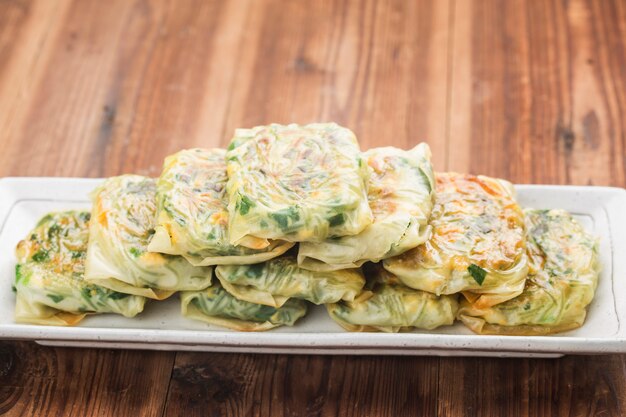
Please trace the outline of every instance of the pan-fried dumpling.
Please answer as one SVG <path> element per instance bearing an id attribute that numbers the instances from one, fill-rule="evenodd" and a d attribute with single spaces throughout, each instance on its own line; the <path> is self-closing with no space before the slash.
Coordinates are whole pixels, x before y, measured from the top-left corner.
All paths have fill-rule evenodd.
<path id="1" fill-rule="evenodd" d="M 45 325 L 74 325 L 90 313 L 114 313 L 133 318 L 144 309 L 145 298 L 116 292 L 87 282 L 83 279 L 84 273 L 85 253 L 87 248 L 89 212 L 65 212 L 51 213 L 43 217 L 26 239 L 20 241 L 16 249 L 17 260 L 15 284 L 16 298 L 15 322 Z"/>
<path id="2" fill-rule="evenodd" d="M 397 257 L 384 260 L 384 268 L 396 275 L 406 286 L 438 294 L 450 294 L 463 292 L 475 298 L 477 305 L 486 306 L 493 305 L 519 295 L 523 289 L 528 270 L 528 265 L 525 249 L 526 235 L 523 212 L 515 200 L 512 185 L 506 181 L 483 176 L 477 176 L 452 173 L 437 173 L 436 178 L 436 189 L 435 204 L 431 216 L 432 236 L 426 243 Z"/>
<path id="3" fill-rule="evenodd" d="M 286 255 L 263 263 L 248 265 L 221 265 L 216 267 L 216 275 L 224 288 L 230 293 L 240 299 L 259 304 L 277 307 L 282 305 L 290 298 L 297 298 L 304 299 L 318 305 L 338 301 L 342 299 L 352 301 L 366 283 L 359 269 L 319 272 L 302 269 L 298 266 L 295 256 Z"/>
<path id="4" fill-rule="evenodd" d="M 437 295 L 423 291 L 411 289 L 400 283 L 393 275 L 376 265 L 368 265 L 367 272 L 367 286 L 353 301 L 342 301 L 326 306 L 331 318 L 348 331 L 376 331 L 395 332 L 415 328 L 431 330 L 441 326 L 453 324 L 458 306 L 457 295 Z"/>
<path id="5" fill-rule="evenodd" d="M 250 264 L 264 261 L 280 255 L 294 245 L 290 242 L 258 240 L 258 248 L 251 248 L 229 244 L 226 185 L 227 179 L 225 157 L 225 149 L 191 149 L 181 151 L 166 158 L 162 174 L 157 182 L 157 227 L 148 247 L 150 251 L 183 256 L 194 265 L 239 264 Z"/>
<path id="6" fill-rule="evenodd" d="M 527 209 L 525 212 L 528 231 L 528 251 L 530 262 L 530 272 L 524 291 L 517 297 L 495 306 L 480 308 L 468 301 L 462 301 L 459 317 L 473 332 L 483 334 L 538 335 L 554 333 L 573 329 L 582 326 L 586 316 L 586 308 L 593 299 L 598 279 L 600 268 L 596 239 L 589 235 L 570 214 L 562 210 L 541 210 Z"/>
<path id="7" fill-rule="evenodd" d="M 156 185 L 153 179 L 137 175 L 125 175 L 110 178 L 94 190 L 91 196 L 93 203 L 86 263 L 85 280 L 121 292 L 143 296 L 155 299 L 163 299 L 180 290 L 200 290 L 210 285 L 212 271 L 211 267 L 194 267 L 182 257 L 148 251 L 148 244 L 154 232 L 156 220 Z"/>
<path id="8" fill-rule="evenodd" d="M 431 236 L 428 222 L 433 205 L 434 191 L 434 178 L 430 158 L 430 149 L 423 143 L 408 151 L 392 147 L 374 148 L 362 154 L 370 170 L 368 193 L 369 204 L 374 216 L 374 222 L 357 235 L 329 239 L 321 243 L 302 242 L 299 247 L 298 262 L 302 268 L 316 270 L 333 270 L 359 267 L 366 261 L 378 262 L 383 259 L 399 255 L 425 242 Z"/>
<path id="9" fill-rule="evenodd" d="M 290 299 L 280 307 L 272 307 L 265 305 L 256 304 L 238 299 L 223 289 L 218 282 L 210 287 L 201 291 L 187 291 L 181 293 L 182 316 L 241 331 L 262 331 L 285 325 L 292 326 L 297 320 L 305 315 L 307 311 L 307 305 L 305 301 L 294 299 Z"/>
<path id="10" fill-rule="evenodd" d="M 361 158 L 359 147 L 354 134 L 349 130 L 332 123 L 321 123 L 302 126 L 274 124 L 247 129 L 237 129 L 226 154 L 228 178 L 227 189 L 229 196 L 229 230 L 231 243 L 257 248 L 258 239 L 278 239 L 296 242 L 321 242 L 330 237 L 357 234 L 372 222 L 372 214 L 367 201 L 368 168 Z"/>

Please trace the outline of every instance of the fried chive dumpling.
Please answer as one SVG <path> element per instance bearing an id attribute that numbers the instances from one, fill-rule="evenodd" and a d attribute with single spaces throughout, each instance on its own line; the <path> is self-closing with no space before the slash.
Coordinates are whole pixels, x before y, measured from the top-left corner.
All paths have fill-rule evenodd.
<path id="1" fill-rule="evenodd" d="M 259 304 L 277 307 L 283 305 L 290 298 L 297 298 L 306 300 L 318 305 L 343 300 L 352 300 L 361 290 L 365 283 L 361 270 L 354 269 L 335 271 L 317 272 L 303 269 L 298 266 L 295 256 L 286 255 L 263 263 L 248 265 L 233 265 L 216 267 L 216 274 L 223 287 L 237 298 Z"/>
<path id="2" fill-rule="evenodd" d="M 414 328 L 431 330 L 441 326 L 453 324 L 458 306 L 457 295 L 437 295 L 423 291 L 411 289 L 400 283 L 394 276 L 377 265 L 367 265 L 367 281 L 366 288 L 352 301 L 344 301 L 326 305 L 328 311 L 331 318 L 347 330 L 356 332 L 369 331 L 397 332 Z"/>
<path id="3" fill-rule="evenodd" d="M 363 157 L 369 168 L 368 201 L 374 217 L 373 223 L 357 235 L 329 239 L 321 243 L 301 243 L 299 247 L 298 262 L 303 268 L 315 270 L 334 270 L 359 267 L 366 261 L 378 262 L 383 259 L 399 255 L 422 244 L 429 238 L 430 232 L 428 221 L 433 207 L 434 191 L 434 179 L 428 146 L 423 143 L 408 151 L 392 147 L 374 148 L 364 153 Z"/>
<path id="4" fill-rule="evenodd" d="M 132 317 L 142 312 L 146 298 L 120 293 L 84 281 L 84 268 L 88 237 L 88 226 L 90 214 L 86 212 L 67 211 L 63 212 L 51 213 L 43 217 L 25 240 L 20 241 L 16 249 L 17 260 L 15 281 L 16 299 L 15 322 L 45 325 L 73 325 L 81 321 L 89 313 L 114 313 Z"/>
<path id="5" fill-rule="evenodd" d="M 203 291 L 187 291 L 181 293 L 181 306 L 183 316 L 240 331 L 263 331 L 284 325 L 291 326 L 308 311 L 306 301 L 295 299 L 290 299 L 280 307 L 271 307 L 240 300 L 227 292 L 218 282 Z"/>
<path id="6" fill-rule="evenodd" d="M 163 299 L 180 290 L 200 290 L 210 285 L 212 271 L 211 267 L 194 267 L 182 257 L 148 251 L 148 245 L 154 231 L 156 220 L 156 184 L 154 179 L 136 175 L 125 175 L 109 178 L 92 192 L 92 219 L 89 230 L 90 237 L 87 253 L 85 280 L 121 292 L 143 296 L 155 299 Z"/>
<path id="7" fill-rule="evenodd" d="M 320 123 L 302 126 L 274 124 L 247 129 L 237 129 L 226 154 L 228 178 L 227 189 L 229 197 L 229 230 L 231 243 L 257 248 L 259 238 L 269 245 L 268 239 L 279 239 L 295 242 L 321 242 L 330 237 L 356 235 L 372 222 L 372 215 L 367 199 L 368 168 L 361 158 L 359 147 L 354 134 L 349 130 L 332 123 Z"/>
<path id="8" fill-rule="evenodd" d="M 476 305 L 485 306 L 494 305 L 519 295 L 523 289 L 528 270 L 528 263 L 525 250 L 526 236 L 523 212 L 514 199 L 514 190 L 509 182 L 488 177 L 439 172 L 436 176 L 437 183 L 435 202 L 430 222 L 432 229 L 431 238 L 424 244 L 399 256 L 384 260 L 384 267 L 407 286 L 437 294 L 451 294 L 461 292 L 475 299 Z"/>
<path id="9" fill-rule="evenodd" d="M 600 268 L 598 253 L 597 240 L 587 233 L 570 214 L 562 210 L 541 210 L 527 209 L 525 212 L 528 231 L 528 251 L 530 263 L 530 272 L 524 291 L 517 297 L 492 307 L 480 308 L 466 300 L 462 302 L 459 317 L 470 329 L 479 334 L 533 335 L 551 334 L 578 328 L 583 324 L 586 316 L 586 308 L 593 299 L 598 280 Z"/>
<path id="10" fill-rule="evenodd" d="M 225 149 L 190 149 L 181 151 L 165 159 L 163 171 L 157 182 L 157 228 L 149 246 L 150 251 L 183 256 L 194 265 L 239 264 L 247 264 L 265 261 L 281 254 L 293 246 L 293 243 L 282 241 L 268 241 L 259 238 L 256 249 L 229 244 L 226 184 L 228 178 L 226 172 Z M 249 243 L 253 246 L 253 239 Z"/>

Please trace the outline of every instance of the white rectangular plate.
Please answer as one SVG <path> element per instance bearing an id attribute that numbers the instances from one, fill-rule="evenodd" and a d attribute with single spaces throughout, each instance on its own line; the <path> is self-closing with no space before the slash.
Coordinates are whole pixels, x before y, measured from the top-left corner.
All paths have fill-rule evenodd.
<path id="1" fill-rule="evenodd" d="M 626 218 L 626 191 L 618 188 L 598 187 L 521 185 L 516 187 L 521 206 L 538 208 L 562 208 L 574 213 L 587 229 L 600 238 L 600 250 L 603 269 L 595 299 L 590 306 L 587 321 L 581 328 L 555 336 L 526 337 L 518 336 L 476 336 L 459 323 L 436 331 L 393 334 L 379 333 L 347 333 L 328 318 L 323 306 L 311 308 L 310 313 L 293 327 L 284 327 L 262 333 L 236 332 L 183 318 L 180 314 L 179 299 L 175 296 L 166 301 L 149 303 L 143 313 L 131 319 L 109 314 L 89 317 L 76 327 L 54 327 L 18 324 L 13 322 L 14 294 L 11 290 L 15 266 L 14 247 L 34 226 L 39 218 L 50 211 L 74 209 L 89 209 L 87 194 L 102 180 L 94 179 L 50 178 L 5 178 L 0 181 L 0 339 L 27 339 L 50 345 L 61 346 L 240 352 L 331 354 L 368 354 L 470 356 L 559 356 L 565 354 L 626 353 L 626 329 L 620 325 L 626 322 Z"/>

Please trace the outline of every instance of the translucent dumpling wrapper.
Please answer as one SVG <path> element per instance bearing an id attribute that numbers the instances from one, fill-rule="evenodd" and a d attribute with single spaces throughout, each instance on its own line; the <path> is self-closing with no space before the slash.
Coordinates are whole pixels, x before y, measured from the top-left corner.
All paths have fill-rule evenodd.
<path id="1" fill-rule="evenodd" d="M 489 306 L 508 300 L 520 294 L 523 290 L 528 270 L 528 262 L 525 249 L 526 243 L 526 232 L 523 212 L 516 202 L 513 187 L 509 182 L 488 177 L 439 172 L 436 176 L 436 190 L 435 203 L 430 221 L 432 232 L 430 239 L 424 244 L 399 256 L 383 260 L 384 267 L 398 277 L 400 281 L 409 287 L 426 291 L 439 295 L 463 292 L 475 298 L 476 305 Z"/>
<path id="2" fill-rule="evenodd" d="M 161 176 L 157 182 L 157 227 L 148 247 L 150 251 L 184 256 L 190 263 L 197 266 L 223 264 L 249 264 L 264 261 L 280 255 L 293 246 L 292 242 L 258 239 L 256 246 L 251 238 L 248 243 L 256 248 L 234 245 L 229 242 L 226 185 L 228 178 L 226 172 L 225 149 L 190 149 L 181 151 L 166 158 Z"/>
<path id="3" fill-rule="evenodd" d="M 343 300 L 353 300 L 366 283 L 361 271 L 357 269 L 319 272 L 306 270 L 298 266 L 295 256 L 286 255 L 263 263 L 248 265 L 216 266 L 216 275 L 224 288 L 230 293 L 240 299 L 259 304 L 277 307 L 283 305 L 290 298 L 297 298 L 306 300 L 318 305 Z"/>
<path id="4" fill-rule="evenodd" d="M 156 224 L 156 183 L 154 179 L 136 175 L 124 175 L 110 178 L 94 190 L 91 196 L 93 203 L 86 263 L 85 280 L 121 292 L 157 299 L 163 299 L 180 290 L 200 290 L 211 284 L 212 267 L 198 267 L 192 265 L 182 257 L 152 252 L 147 249 Z"/>
<path id="5" fill-rule="evenodd" d="M 296 242 L 321 242 L 330 237 L 358 234 L 372 222 L 373 217 L 367 199 L 368 168 L 362 159 L 357 139 L 350 130 L 331 123 L 319 123 L 302 126 L 274 124 L 247 129 L 237 129 L 226 154 L 228 177 L 227 189 L 229 197 L 229 230 L 231 243 L 257 248 L 259 240 L 278 239 Z"/>
<path id="6" fill-rule="evenodd" d="M 90 213 L 69 211 L 48 214 L 42 218 L 26 239 L 20 241 L 16 249 L 17 260 L 15 281 L 16 299 L 15 322 L 45 325 L 74 325 L 81 321 L 87 314 L 100 313 L 117 313 L 132 318 L 143 310 L 146 298 L 116 292 L 84 281 L 84 271 Z"/>
<path id="7" fill-rule="evenodd" d="M 377 266 L 371 266 L 366 273 L 368 282 L 366 288 L 352 301 L 344 301 L 326 305 L 327 309 L 331 318 L 347 330 L 356 332 L 373 331 L 395 332 L 416 328 L 430 330 L 441 326 L 453 324 L 458 307 L 457 295 L 437 295 L 423 291 L 411 289 L 400 283 L 392 274 Z"/>
<path id="8" fill-rule="evenodd" d="M 241 331 L 263 331 L 284 325 L 291 326 L 307 313 L 307 302 L 296 299 L 290 299 L 280 307 L 272 307 L 253 303 L 238 299 L 225 290 L 217 283 L 202 291 L 187 291 L 181 293 L 181 306 L 183 316 L 208 323 Z"/>
<path id="9" fill-rule="evenodd" d="M 374 222 L 357 235 L 329 239 L 321 243 L 301 243 L 299 247 L 298 262 L 303 268 L 315 270 L 333 270 L 359 267 L 366 261 L 377 262 L 386 258 L 399 255 L 425 242 L 430 237 L 430 228 L 428 224 L 433 205 L 434 193 L 434 178 L 428 145 L 423 143 L 408 151 L 392 147 L 374 148 L 362 154 L 370 170 L 368 192 L 369 205 L 374 216 Z"/>
<path id="10" fill-rule="evenodd" d="M 589 235 L 570 214 L 562 210 L 541 210 L 525 209 L 528 232 L 528 251 L 530 262 L 530 272 L 524 291 L 519 296 L 498 305 L 482 308 L 467 300 L 462 301 L 459 317 L 470 329 L 479 334 L 533 335 L 542 335 L 565 331 L 580 327 L 585 320 L 587 307 L 593 299 L 599 276 L 600 266 L 596 239 Z"/>

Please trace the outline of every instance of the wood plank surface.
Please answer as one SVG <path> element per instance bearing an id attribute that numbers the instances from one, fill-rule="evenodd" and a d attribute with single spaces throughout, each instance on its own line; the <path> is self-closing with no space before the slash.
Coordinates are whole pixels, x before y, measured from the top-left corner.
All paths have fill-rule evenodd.
<path id="1" fill-rule="evenodd" d="M 356 131 L 363 148 L 388 145 L 408 147 L 426 139 L 432 147 L 435 168 L 500 176 L 519 182 L 626 186 L 626 4 L 619 0 L 404 1 L 326 0 L 311 2 L 268 0 L 109 0 L 0 0 L 0 175 L 107 176 L 130 172 L 157 176 L 164 156 L 184 147 L 225 145 L 235 128 L 273 122 L 337 121 Z M 11 416 L 75 415 L 88 416 L 198 415 L 347 416 L 375 415 L 516 416 L 617 416 L 626 414 L 626 355 L 572 356 L 559 359 L 309 356 L 119 351 L 41 347 L 31 342 L 0 341 L 0 414 Z"/>
<path id="2" fill-rule="evenodd" d="M 458 21 L 453 34 L 454 51 L 452 66 L 450 113 L 450 169 L 504 177 L 516 182 L 624 186 L 626 182 L 626 123 L 623 116 L 626 106 L 626 3 L 618 1 L 512 1 L 456 2 L 455 15 L 472 17 Z"/>
<path id="3" fill-rule="evenodd" d="M 174 355 L 169 352 L 148 352 L 121 350 L 76 349 L 72 348 L 58 349 L 41 346 L 31 342 L 0 342 L 0 414 L 20 416 L 83 416 L 160 416 L 167 393 L 173 364 Z"/>

